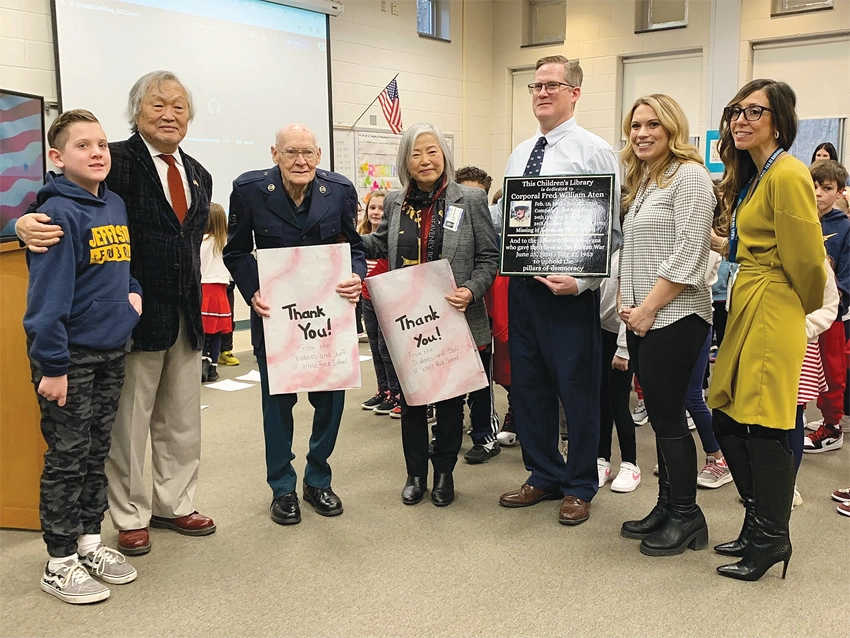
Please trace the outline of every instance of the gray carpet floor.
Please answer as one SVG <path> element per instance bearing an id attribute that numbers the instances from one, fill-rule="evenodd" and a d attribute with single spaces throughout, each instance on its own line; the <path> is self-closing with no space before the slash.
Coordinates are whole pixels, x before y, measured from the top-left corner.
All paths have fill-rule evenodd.
<path id="1" fill-rule="evenodd" d="M 850 443 L 838 451 L 805 457 L 798 483 L 805 502 L 792 513 L 793 556 L 784 582 L 778 565 L 756 584 L 720 578 L 714 568 L 727 561 L 709 549 L 664 559 L 640 555 L 637 542 L 619 537 L 621 521 L 645 515 L 655 502 L 654 441 L 650 426 L 637 428 L 638 458 L 644 480 L 633 494 L 617 494 L 604 487 L 593 502 L 590 521 L 574 528 L 557 524 L 558 501 L 514 511 L 499 507 L 498 495 L 521 484 L 526 477 L 519 448 L 508 448 L 486 465 L 470 466 L 460 460 L 456 471 L 457 501 L 449 507 L 436 509 L 427 499 L 415 507 L 403 507 L 399 496 L 405 477 L 398 421 L 360 410 L 359 404 L 373 393 L 374 373 L 368 360 L 363 365 L 363 390 L 349 391 L 342 429 L 333 458 L 334 487 L 345 503 L 343 516 L 323 519 L 305 505 L 300 526 L 280 527 L 267 517 L 271 496 L 265 477 L 259 386 L 234 393 L 203 389 L 203 459 L 195 506 L 215 519 L 219 530 L 211 536 L 193 539 L 165 530 L 152 530 L 152 553 L 131 559 L 140 574 L 135 583 L 112 587 L 112 598 L 96 605 L 70 606 L 40 591 L 39 580 L 47 554 L 38 532 L 0 531 L 0 636 L 82 636 L 479 637 L 561 636 L 734 637 L 846 636 L 850 622 L 850 518 L 837 515 L 830 491 L 850 485 Z M 698 501 L 708 518 L 711 544 L 735 538 L 743 515 L 732 483 L 716 490 L 700 490 Z M 302 474 L 311 414 L 305 395 L 296 406 L 296 469 Z M 221 369 L 223 379 L 245 374 L 254 364 L 251 355 L 243 352 L 241 366 Z M 102 532 L 108 545 L 117 543 L 108 515 Z M 506 395 L 499 389 L 496 406 L 503 413 Z"/>

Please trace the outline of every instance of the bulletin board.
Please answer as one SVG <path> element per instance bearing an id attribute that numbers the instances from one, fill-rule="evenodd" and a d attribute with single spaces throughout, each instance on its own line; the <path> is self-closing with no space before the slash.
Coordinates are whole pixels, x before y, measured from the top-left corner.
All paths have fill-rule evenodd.
<path id="1" fill-rule="evenodd" d="M 401 186 L 395 165 L 401 136 L 385 131 L 366 129 L 334 128 L 334 171 L 348 177 L 354 184 L 361 199 L 372 190 L 380 189 L 387 190 L 399 189 Z M 453 153 L 453 134 L 444 134 L 451 152 Z"/>

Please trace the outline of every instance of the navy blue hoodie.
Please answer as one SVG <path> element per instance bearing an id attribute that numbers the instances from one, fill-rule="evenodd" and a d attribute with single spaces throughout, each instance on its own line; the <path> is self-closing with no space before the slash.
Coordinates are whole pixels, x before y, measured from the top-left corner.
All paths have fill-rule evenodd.
<path id="1" fill-rule="evenodd" d="M 50 216 L 53 224 L 60 225 L 65 235 L 45 253 L 26 253 L 29 272 L 27 310 L 24 319 L 24 328 L 31 343 L 29 356 L 41 365 L 44 376 L 54 377 L 67 374 L 70 357 L 69 346 L 81 346 L 99 350 L 115 349 L 126 344 L 139 317 L 127 298 L 130 292 L 141 293 L 141 286 L 130 276 L 130 248 L 126 209 L 122 200 L 102 183 L 97 197 L 64 177 L 51 174 L 37 196 L 38 210 Z"/>
<path id="2" fill-rule="evenodd" d="M 850 302 L 850 221 L 844 212 L 838 209 L 834 209 L 821 218 L 821 222 L 826 251 L 833 263 L 840 299 L 838 321 L 847 313 Z"/>

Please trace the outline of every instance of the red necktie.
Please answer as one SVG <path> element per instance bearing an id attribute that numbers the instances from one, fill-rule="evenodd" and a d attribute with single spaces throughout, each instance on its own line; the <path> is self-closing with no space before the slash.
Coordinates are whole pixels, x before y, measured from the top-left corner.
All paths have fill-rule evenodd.
<path id="1" fill-rule="evenodd" d="M 173 155 L 163 154 L 158 156 L 168 164 L 167 177 L 167 181 L 172 203 L 172 207 L 181 225 L 185 218 L 188 208 L 183 182 L 178 169 L 176 165 L 176 161 Z"/>

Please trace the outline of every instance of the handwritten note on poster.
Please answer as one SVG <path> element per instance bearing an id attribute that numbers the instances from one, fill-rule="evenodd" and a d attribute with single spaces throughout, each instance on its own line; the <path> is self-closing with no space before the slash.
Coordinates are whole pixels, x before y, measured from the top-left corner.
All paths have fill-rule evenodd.
<path id="1" fill-rule="evenodd" d="M 365 280 L 406 401 L 410 405 L 425 405 L 465 394 L 487 386 L 487 378 L 464 314 L 451 306 L 445 299 L 445 295 L 451 295 L 456 288 L 449 263 L 445 259 L 391 271 Z"/>
<path id="2" fill-rule="evenodd" d="M 325 245 L 257 250 L 261 294 L 271 308 L 271 317 L 263 319 L 270 393 L 274 394 L 359 388 L 361 384 L 359 356 L 355 319 L 355 306 L 334 291 L 338 283 L 352 276 L 349 244 Z"/>

